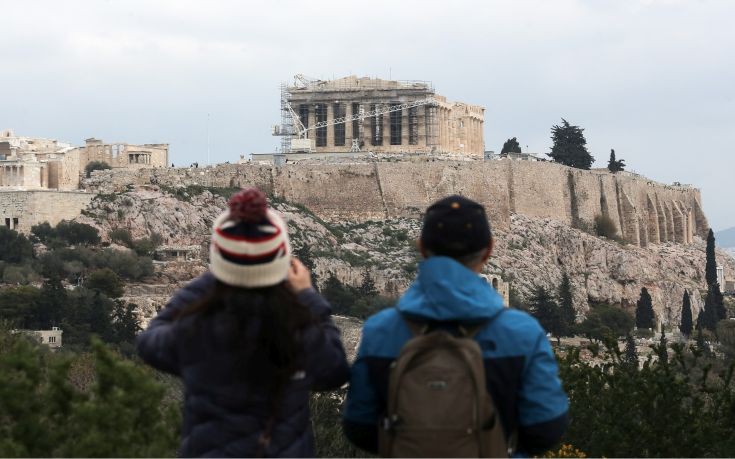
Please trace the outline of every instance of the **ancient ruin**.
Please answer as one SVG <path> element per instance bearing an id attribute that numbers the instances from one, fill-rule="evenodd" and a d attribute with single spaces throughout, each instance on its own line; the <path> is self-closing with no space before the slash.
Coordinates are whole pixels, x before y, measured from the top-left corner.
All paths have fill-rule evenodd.
<path id="1" fill-rule="evenodd" d="M 10 128 L 0 132 L 0 225 L 26 232 L 34 225 L 47 221 L 54 225 L 61 220 L 75 218 L 90 201 L 94 195 L 79 190 L 80 178 L 84 176 L 86 166 L 93 161 L 103 162 L 116 170 L 150 168 L 164 168 L 168 163 L 168 144 L 152 144 L 136 145 L 124 143 L 105 143 L 97 139 L 87 139 L 85 145 L 80 147 L 50 139 L 18 136 Z"/>
<path id="2" fill-rule="evenodd" d="M 153 144 L 135 145 L 124 143 L 107 143 L 93 138 L 87 139 L 84 146 L 78 147 L 55 140 L 15 135 L 11 129 L 0 132 L 0 191 L 5 187 L 24 190 L 44 189 L 63 190 L 76 190 L 79 186 L 79 179 L 89 162 L 98 161 L 103 162 L 114 168 L 138 168 L 165 167 L 168 163 L 168 144 Z"/>
<path id="3" fill-rule="evenodd" d="M 85 146 L 77 148 L 80 156 L 80 163 L 85 165 L 93 161 L 101 161 L 107 163 L 113 168 L 130 168 L 134 169 L 139 168 L 165 167 L 169 164 L 168 153 L 168 144 L 150 144 L 136 145 L 118 142 L 110 143 L 106 143 L 101 140 L 93 138 L 85 139 Z"/>
<path id="4" fill-rule="evenodd" d="M 484 151 L 483 131 L 484 108 L 477 105 L 448 101 L 446 97 L 436 93 L 431 83 L 423 81 L 395 81 L 352 76 L 328 81 L 316 80 L 297 75 L 293 85 L 283 85 L 281 97 L 282 123 L 274 128 L 274 135 L 283 136 L 282 152 L 339 153 L 367 150 L 376 153 L 443 153 L 481 157 Z"/>

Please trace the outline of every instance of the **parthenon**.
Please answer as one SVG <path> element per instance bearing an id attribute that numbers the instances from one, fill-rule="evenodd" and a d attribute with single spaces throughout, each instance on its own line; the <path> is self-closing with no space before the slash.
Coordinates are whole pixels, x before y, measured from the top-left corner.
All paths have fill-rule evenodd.
<path id="1" fill-rule="evenodd" d="M 460 102 L 449 102 L 447 98 L 436 93 L 431 83 L 422 81 L 398 81 L 349 76 L 344 78 L 327 81 L 297 78 L 295 85 L 286 87 L 281 101 L 287 103 L 294 116 L 294 134 L 305 130 L 305 137 L 313 141 L 314 152 L 348 152 L 356 149 L 367 150 L 377 153 L 445 153 L 472 156 L 482 156 L 484 149 L 483 133 L 484 107 Z M 364 115 L 356 119 L 352 119 L 359 114 Z M 346 118 L 345 122 L 338 122 L 342 118 Z"/>

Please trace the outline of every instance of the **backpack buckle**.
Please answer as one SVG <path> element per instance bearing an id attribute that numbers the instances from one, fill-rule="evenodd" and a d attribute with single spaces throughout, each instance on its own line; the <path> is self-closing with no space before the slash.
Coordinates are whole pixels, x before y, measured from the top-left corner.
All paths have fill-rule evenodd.
<path id="1" fill-rule="evenodd" d="M 392 415 L 383 417 L 381 421 L 381 426 L 383 430 L 388 431 L 393 431 L 400 422 L 400 420 L 397 414 Z"/>

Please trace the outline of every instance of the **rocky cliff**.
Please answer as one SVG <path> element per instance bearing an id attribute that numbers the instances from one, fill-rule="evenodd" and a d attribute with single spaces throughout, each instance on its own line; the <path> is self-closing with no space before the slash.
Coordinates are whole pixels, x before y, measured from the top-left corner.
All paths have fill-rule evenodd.
<path id="1" fill-rule="evenodd" d="M 600 238 L 571 227 L 560 220 L 511 213 L 506 223 L 495 230 L 497 248 L 485 271 L 503 277 L 522 296 L 528 296 L 536 285 L 557 289 L 563 273 L 567 272 L 572 282 L 575 304 L 579 316 L 584 315 L 591 302 L 608 302 L 632 310 L 642 287 L 647 287 L 652 294 L 657 315 L 662 323 L 677 324 L 684 288 L 694 293 L 692 301 L 695 315 L 703 304 L 699 291 L 704 288 L 704 241 L 695 235 L 690 244 L 667 242 L 641 247 Z M 358 286 L 368 273 L 385 295 L 397 296 L 406 288 L 415 274 L 418 255 L 414 243 L 420 228 L 420 219 L 410 215 L 376 215 L 374 220 L 328 221 L 308 207 L 276 198 L 272 204 L 288 218 L 295 252 L 313 263 L 317 274 L 322 281 L 332 274 L 347 284 Z M 99 227 L 104 239 L 113 228 L 129 228 L 134 238 L 149 237 L 153 232 L 161 235 L 165 244 L 175 246 L 206 245 L 212 221 L 225 206 L 222 190 L 197 187 L 167 189 L 149 185 L 131 187 L 123 192 L 98 196 L 78 220 Z M 129 286 L 127 294 L 129 300 L 145 306 L 144 316 L 150 317 L 175 288 L 206 268 L 206 261 L 202 260 L 159 264 L 157 278 L 149 281 L 147 286 Z M 730 272 L 735 272 L 735 260 L 721 253 L 718 261 Z M 354 203 L 356 213 L 361 213 L 360 203 Z"/>
<path id="2" fill-rule="evenodd" d="M 704 237 L 709 227 L 702 210 L 699 190 L 690 187 L 666 185 L 626 172 L 612 174 L 606 171 L 584 171 L 548 162 L 501 160 L 500 161 L 368 162 L 349 164 L 303 164 L 278 167 L 251 164 L 227 165 L 203 169 L 146 169 L 135 171 L 97 171 L 82 184 L 87 190 L 107 192 L 124 191 L 131 184 L 140 185 L 226 187 L 257 186 L 271 194 L 290 202 L 304 205 L 321 218 L 330 222 L 381 220 L 393 218 L 417 218 L 430 203 L 449 194 L 463 194 L 485 204 L 495 228 L 510 230 L 512 215 L 553 219 L 573 228 L 591 227 L 596 216 L 609 216 L 625 240 L 640 247 L 665 242 L 692 243 L 695 236 Z"/>

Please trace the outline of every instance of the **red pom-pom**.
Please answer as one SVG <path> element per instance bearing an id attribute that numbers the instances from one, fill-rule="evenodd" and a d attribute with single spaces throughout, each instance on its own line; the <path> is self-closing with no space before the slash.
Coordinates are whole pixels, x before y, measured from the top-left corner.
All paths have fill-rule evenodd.
<path id="1" fill-rule="evenodd" d="M 267 201 L 265 194 L 256 188 L 248 188 L 234 194 L 228 201 L 231 219 L 254 223 L 260 222 L 266 217 Z"/>

